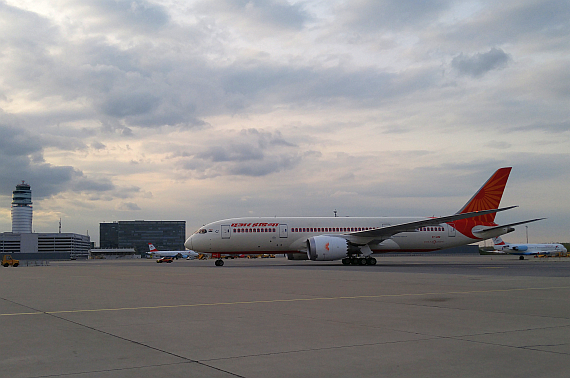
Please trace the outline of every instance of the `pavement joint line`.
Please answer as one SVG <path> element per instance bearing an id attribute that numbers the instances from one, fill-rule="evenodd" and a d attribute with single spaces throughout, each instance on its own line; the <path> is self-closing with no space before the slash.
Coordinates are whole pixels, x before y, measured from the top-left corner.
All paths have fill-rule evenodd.
<path id="1" fill-rule="evenodd" d="M 67 310 L 26 312 L 16 313 L 2 313 L 0 316 L 18 316 L 46 314 L 51 315 L 58 314 L 120 311 L 159 309 L 175 308 L 196 307 L 237 305 L 244 304 L 278 303 L 293 302 L 303 302 L 314 301 L 337 300 L 366 299 L 383 298 L 406 297 L 438 295 L 463 294 L 493 293 L 518 291 L 541 290 L 570 289 L 570 286 L 558 286 L 554 287 L 540 287 L 518 288 L 504 289 L 460 291 L 417 293 L 368 295 L 327 297 L 280 299 L 228 302 L 206 303 L 172 305 L 150 306 L 131 307 L 115 308 L 91 309 Z"/>

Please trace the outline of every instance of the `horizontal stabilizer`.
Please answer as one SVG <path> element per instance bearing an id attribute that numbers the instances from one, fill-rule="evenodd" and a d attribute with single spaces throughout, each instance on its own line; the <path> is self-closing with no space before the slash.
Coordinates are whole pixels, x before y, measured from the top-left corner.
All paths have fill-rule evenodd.
<path id="1" fill-rule="evenodd" d="M 476 231 L 473 231 L 473 234 L 478 234 L 498 229 L 519 225 L 529 223 L 545 219 L 547 218 L 538 218 L 536 219 L 528 220 L 504 225 L 500 225 L 495 227 L 487 228 Z"/>

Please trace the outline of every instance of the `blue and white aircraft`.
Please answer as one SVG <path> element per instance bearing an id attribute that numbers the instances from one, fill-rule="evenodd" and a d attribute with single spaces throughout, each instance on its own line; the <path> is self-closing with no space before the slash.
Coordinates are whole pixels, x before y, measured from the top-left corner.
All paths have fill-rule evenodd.
<path id="1" fill-rule="evenodd" d="M 499 236 L 492 239 L 496 250 L 507 254 L 518 255 L 520 260 L 524 260 L 524 256 L 528 256 L 545 255 L 550 256 L 567 255 L 567 249 L 561 244 L 556 243 L 540 244 L 517 244 L 505 243 L 500 236 Z"/>
<path id="2" fill-rule="evenodd" d="M 191 250 L 171 251 L 159 251 L 152 243 L 148 243 L 150 252 L 149 250 L 148 254 L 152 257 L 163 257 L 184 258 L 193 259 L 198 258 L 199 254 Z"/>

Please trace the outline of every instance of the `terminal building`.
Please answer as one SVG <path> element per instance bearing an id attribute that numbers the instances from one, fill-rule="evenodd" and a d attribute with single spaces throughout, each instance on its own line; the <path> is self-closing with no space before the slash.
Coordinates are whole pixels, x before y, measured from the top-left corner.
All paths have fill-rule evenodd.
<path id="1" fill-rule="evenodd" d="M 22 184 L 18 184 L 13 192 L 11 213 L 12 215 L 12 232 L 8 232 L 0 233 L 0 257 L 4 254 L 11 254 L 15 259 L 24 260 L 75 259 L 88 257 L 91 244 L 89 236 L 72 233 L 32 233 L 32 218 L 33 214 L 32 203 L 32 194 L 30 185 L 22 181 Z"/>
<path id="2" fill-rule="evenodd" d="M 186 239 L 186 221 L 152 221 L 136 220 L 134 221 L 118 221 L 110 223 L 100 223 L 100 248 L 105 249 L 117 249 L 134 248 L 137 254 L 143 255 L 149 252 L 149 248 L 148 243 L 152 243 L 158 250 L 185 250 L 184 243 Z"/>

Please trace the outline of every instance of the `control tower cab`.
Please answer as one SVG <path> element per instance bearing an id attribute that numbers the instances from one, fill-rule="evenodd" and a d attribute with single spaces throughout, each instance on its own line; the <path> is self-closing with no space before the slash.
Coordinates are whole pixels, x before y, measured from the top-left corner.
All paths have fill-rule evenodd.
<path id="1" fill-rule="evenodd" d="M 12 223 L 12 233 L 32 233 L 32 212 L 33 214 L 30 185 L 23 181 L 21 184 L 16 185 L 16 190 L 13 191 L 13 198 L 11 207 Z"/>

